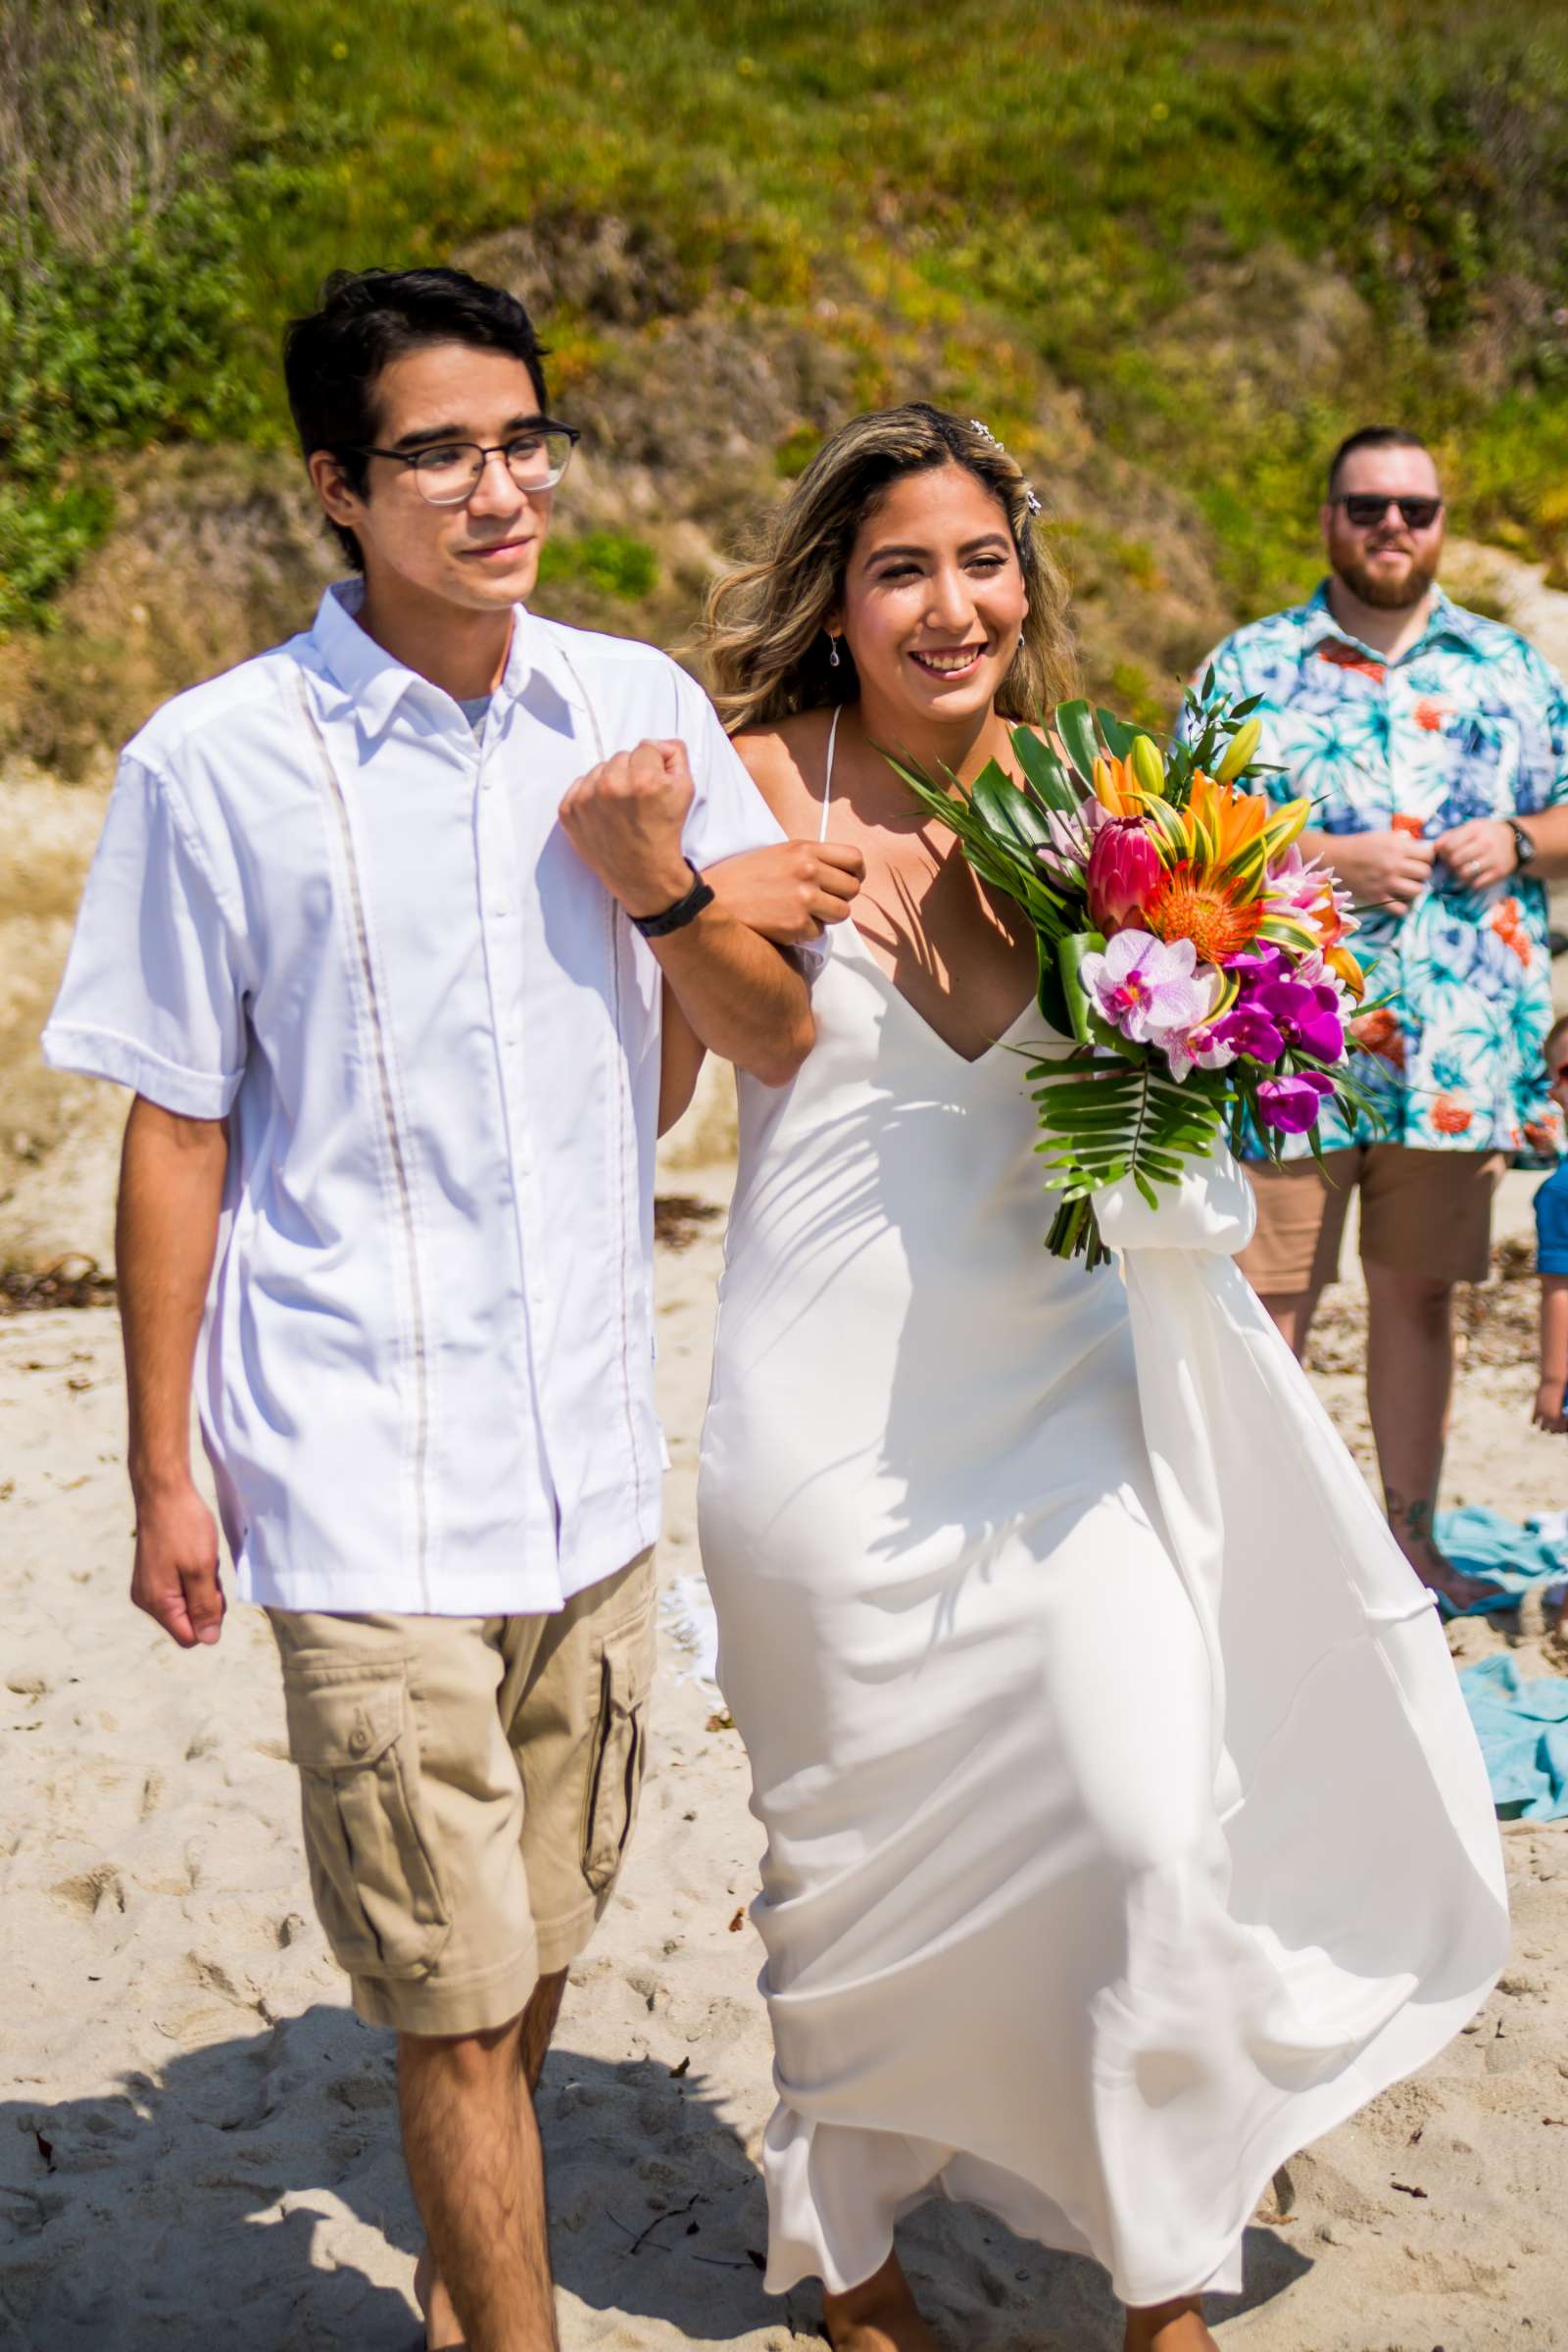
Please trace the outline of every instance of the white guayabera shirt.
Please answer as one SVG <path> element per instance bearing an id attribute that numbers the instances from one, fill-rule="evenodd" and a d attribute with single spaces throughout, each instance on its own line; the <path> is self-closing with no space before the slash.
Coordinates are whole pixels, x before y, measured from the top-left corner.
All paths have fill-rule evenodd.
<path id="1" fill-rule="evenodd" d="M 173 1112 L 230 1122 L 224 1218 L 198 1360 L 197 1400 L 242 1593 L 280 1608 L 483 1614 L 546 1612 L 633 1557 L 659 1535 L 663 1451 L 652 1396 L 652 1202 L 660 1058 L 660 973 L 652 953 L 568 843 L 556 818 L 564 791 L 599 760 L 650 737 L 683 740 L 697 788 L 683 846 L 698 866 L 782 838 L 704 696 L 670 660 L 650 648 L 547 622 L 517 608 L 508 663 L 478 739 L 451 697 L 381 652 L 357 623 L 358 582 L 326 591 L 311 630 L 166 706 L 124 752 L 43 1051 L 50 1063 L 118 1081 Z"/>

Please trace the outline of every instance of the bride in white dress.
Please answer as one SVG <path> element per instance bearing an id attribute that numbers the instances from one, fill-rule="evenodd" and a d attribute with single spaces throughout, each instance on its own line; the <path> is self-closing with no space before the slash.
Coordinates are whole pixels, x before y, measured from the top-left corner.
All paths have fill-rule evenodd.
<path id="1" fill-rule="evenodd" d="M 1016 465 L 976 428 L 919 405 L 847 426 L 795 486 L 761 558 L 717 592 L 709 630 L 720 710 L 792 844 L 713 870 L 721 899 L 783 941 L 836 925 L 815 988 L 816 1048 L 786 1089 L 740 1080 L 740 1153 L 701 1473 L 701 1547 L 720 1625 L 722 1688 L 747 1745 L 767 1843 L 759 1905 L 779 2100 L 764 2142 L 772 2290 L 819 2275 L 828 2335 L 841 2352 L 931 2347 L 892 2249 L 898 2216 L 929 2194 L 974 2200 L 1040 2243 L 1097 2257 L 1125 2306 L 1131 2352 L 1203 2352 L 1202 2290 L 1240 2287 L 1243 2229 L 1279 2163 L 1441 2049 L 1482 2001 L 1506 1948 L 1500 1855 L 1486 1784 L 1435 1614 L 1277 1339 L 1225 1291 L 1234 1337 L 1216 1351 L 1176 1289 L 1146 1289 L 1140 1352 L 1121 1272 L 1053 1259 L 1020 1047 L 1060 1052 L 1034 1005 L 1034 951 L 1009 909 L 982 893 L 950 837 L 920 819 L 877 746 L 970 776 L 1063 686 L 1064 604 Z M 1205 1428 L 1205 1403 L 1228 1384 L 1264 1443 Z M 665 1045 L 671 1098 L 688 1090 L 698 1058 L 675 1027 Z M 1178 1460 L 1183 1400 L 1209 1484 Z M 1183 1251 L 1152 1251 L 1179 1286 Z"/>

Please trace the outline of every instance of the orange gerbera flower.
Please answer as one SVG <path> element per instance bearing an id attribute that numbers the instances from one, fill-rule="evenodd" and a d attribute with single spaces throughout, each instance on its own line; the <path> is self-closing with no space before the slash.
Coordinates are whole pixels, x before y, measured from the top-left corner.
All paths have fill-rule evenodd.
<path id="1" fill-rule="evenodd" d="M 1230 881 L 1204 874 L 1186 858 L 1171 867 L 1145 909 L 1145 920 L 1153 933 L 1167 943 L 1190 938 L 1200 960 L 1216 965 L 1245 949 L 1257 935 L 1265 910 L 1260 899 L 1248 901 L 1242 888 Z"/>

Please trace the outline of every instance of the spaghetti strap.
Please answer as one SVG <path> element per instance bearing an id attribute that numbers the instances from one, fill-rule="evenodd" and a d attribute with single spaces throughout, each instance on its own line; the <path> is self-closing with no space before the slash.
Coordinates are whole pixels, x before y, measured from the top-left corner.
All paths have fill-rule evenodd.
<path id="1" fill-rule="evenodd" d="M 819 844 L 826 841 L 828 830 L 834 759 L 837 728 L 843 706 L 834 708 L 827 744 L 824 780 L 818 840 Z"/>

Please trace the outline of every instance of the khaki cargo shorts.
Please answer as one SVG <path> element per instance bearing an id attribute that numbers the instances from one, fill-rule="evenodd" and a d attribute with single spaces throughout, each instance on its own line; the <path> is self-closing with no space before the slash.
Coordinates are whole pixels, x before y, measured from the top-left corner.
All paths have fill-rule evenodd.
<path id="1" fill-rule="evenodd" d="M 354 2009 L 369 2024 L 433 2037 L 473 2033 L 506 2023 L 524 2008 L 539 1977 L 564 1969 L 585 1944 L 612 1890 L 633 1826 L 644 1767 L 655 1644 L 653 1551 L 546 1615 L 485 1618 L 268 1611 L 280 1653 L 290 1753 L 301 1774 L 304 1834 L 314 1900 L 335 1958 L 351 1979 Z"/>
<path id="2" fill-rule="evenodd" d="M 1360 1255 L 1366 1263 L 1445 1283 L 1485 1282 L 1490 1271 L 1492 1203 L 1504 1164 L 1502 1153 L 1435 1150 L 1376 1143 L 1325 1151 L 1321 1167 L 1311 1157 L 1278 1164 L 1250 1161 L 1246 1169 L 1256 1194 L 1258 1215 L 1255 1235 L 1237 1261 L 1260 1296 L 1293 1296 L 1315 1291 L 1338 1279 L 1342 1244 L 1350 1197 L 1359 1193 Z"/>

